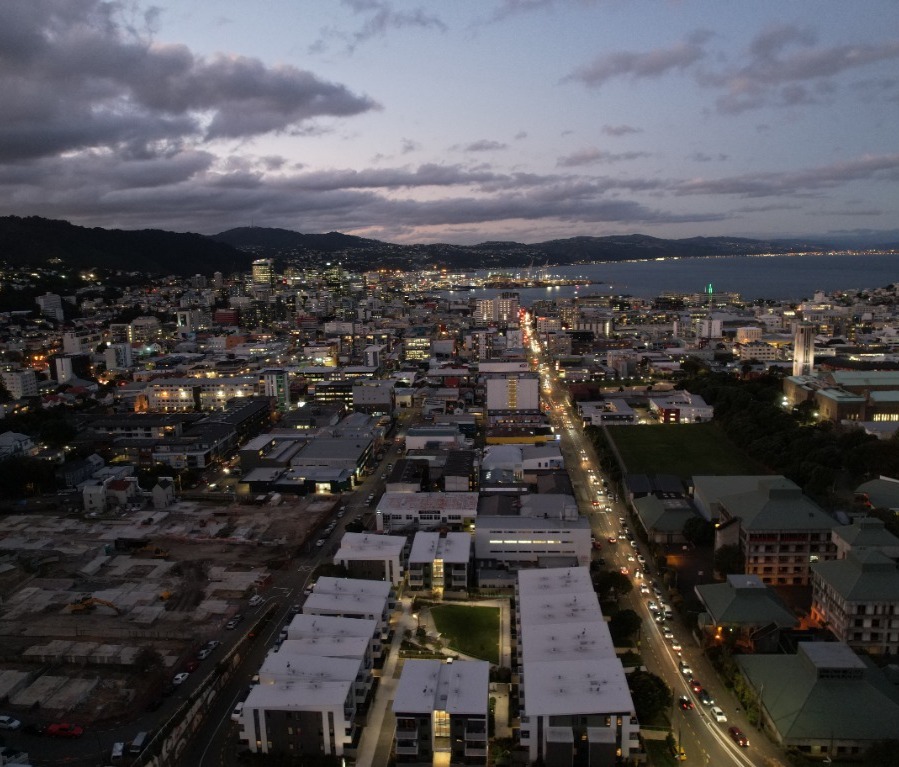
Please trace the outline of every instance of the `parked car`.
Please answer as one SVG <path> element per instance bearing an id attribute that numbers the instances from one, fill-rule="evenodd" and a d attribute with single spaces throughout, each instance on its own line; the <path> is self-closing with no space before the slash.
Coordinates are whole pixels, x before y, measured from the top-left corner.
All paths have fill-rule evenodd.
<path id="1" fill-rule="evenodd" d="M 210 640 L 205 644 L 205 649 L 213 650 L 218 647 L 222 643 L 218 640 Z"/>
<path id="2" fill-rule="evenodd" d="M 260 595 L 256 594 L 251 597 L 249 601 L 249 607 L 256 607 L 264 602 L 264 598 Z"/>
<path id="3" fill-rule="evenodd" d="M 710 710 L 711 715 L 713 716 L 716 722 L 722 723 L 727 721 L 727 717 L 721 708 L 717 706 L 713 706 Z"/>
<path id="4" fill-rule="evenodd" d="M 319 548 L 323 547 L 326 543 L 326 539 L 324 538 L 319 538 L 315 543 L 315 548 Z"/>
<path id="5" fill-rule="evenodd" d="M 194 659 L 187 661 L 184 665 L 184 669 L 188 674 L 191 673 L 199 668 L 199 660 Z"/>
<path id="6" fill-rule="evenodd" d="M 225 624 L 225 628 L 229 630 L 235 629 L 243 619 L 243 614 L 238 614 L 233 617 Z"/>
<path id="7" fill-rule="evenodd" d="M 692 668 L 690 666 L 687 662 L 683 660 L 679 662 L 679 667 L 681 674 L 687 677 L 692 676 L 693 672 Z"/>
<path id="8" fill-rule="evenodd" d="M 231 714 L 231 719 L 235 722 L 239 722 L 241 717 L 244 706 L 244 702 L 241 701 L 236 704 Z"/>
<path id="9" fill-rule="evenodd" d="M 173 677 L 172 682 L 173 685 L 180 685 L 186 681 L 189 678 L 190 674 L 189 672 L 180 672 Z"/>
<path id="10" fill-rule="evenodd" d="M 21 722 L 13 717 L 6 715 L 0 715 L 0 729 L 9 730 L 15 730 L 21 728 Z"/>
<path id="11" fill-rule="evenodd" d="M 689 685 L 694 693 L 699 693 L 700 690 L 702 690 L 702 685 L 700 681 L 694 677 L 689 680 Z"/>
<path id="12" fill-rule="evenodd" d="M 205 647 L 198 651 L 197 656 L 197 660 L 201 661 L 204 660 L 212 654 L 213 650 L 214 649 Z"/>
<path id="13" fill-rule="evenodd" d="M 49 735 L 55 737 L 80 737 L 84 731 L 83 727 L 70 723 L 53 723 L 48 726 L 46 732 Z"/>

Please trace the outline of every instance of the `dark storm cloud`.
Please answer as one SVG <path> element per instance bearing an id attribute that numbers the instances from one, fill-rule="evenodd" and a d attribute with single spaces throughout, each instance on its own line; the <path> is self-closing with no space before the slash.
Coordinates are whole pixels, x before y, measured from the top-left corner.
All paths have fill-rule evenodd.
<path id="1" fill-rule="evenodd" d="M 348 116 L 378 108 L 372 100 L 352 94 L 346 87 L 321 80 L 314 74 L 291 67 L 267 67 L 254 58 L 219 56 L 208 59 L 197 57 L 183 45 L 157 45 L 127 28 L 118 15 L 119 6 L 94 0 L 6 0 L 0 4 L 0 103 L 4 104 L 0 136 L 0 161 L 34 158 L 93 148 L 116 148 L 124 144 L 137 151 L 141 144 L 219 138 L 245 138 L 268 132 L 290 130 L 311 119 L 326 116 Z"/>

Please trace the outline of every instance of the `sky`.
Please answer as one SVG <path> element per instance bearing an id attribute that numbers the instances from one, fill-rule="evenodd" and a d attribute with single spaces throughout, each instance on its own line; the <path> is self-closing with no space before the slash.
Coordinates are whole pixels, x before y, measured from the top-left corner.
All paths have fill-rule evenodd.
<path id="1" fill-rule="evenodd" d="M 337 231 L 399 243 L 507 240 L 530 243 L 565 237 L 640 233 L 669 238 L 701 236 L 806 237 L 899 230 L 899 5 L 893 0 L 181 0 L 102 2 L 98 0 L 0 0 L 0 215 L 37 215 L 107 228 L 155 228 L 211 234 L 240 226 L 279 227 L 307 233 Z"/>

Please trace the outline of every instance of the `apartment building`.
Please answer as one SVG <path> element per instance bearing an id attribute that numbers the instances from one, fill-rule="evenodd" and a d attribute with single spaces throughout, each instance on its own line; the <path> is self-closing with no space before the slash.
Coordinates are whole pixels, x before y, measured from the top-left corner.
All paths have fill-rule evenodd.
<path id="1" fill-rule="evenodd" d="M 409 587 L 414 590 L 429 591 L 440 596 L 445 591 L 464 591 L 468 589 L 472 554 L 472 538 L 469 532 L 452 532 L 442 535 L 436 532 L 419 531 L 415 534 L 409 555 L 408 566 L 408 575 Z"/>
<path id="2" fill-rule="evenodd" d="M 453 662 L 409 659 L 405 661 L 393 703 L 392 709 L 396 717 L 395 750 L 397 764 L 433 765 L 437 754 L 440 763 L 452 765 L 486 765 L 488 754 L 488 725 L 489 665 L 487 661 L 457 660 Z"/>

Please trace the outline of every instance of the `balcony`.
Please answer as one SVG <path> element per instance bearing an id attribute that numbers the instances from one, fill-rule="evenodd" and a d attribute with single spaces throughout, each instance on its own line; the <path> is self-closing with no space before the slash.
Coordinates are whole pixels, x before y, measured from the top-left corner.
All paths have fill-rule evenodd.
<path id="1" fill-rule="evenodd" d="M 414 725 L 401 725 L 398 723 L 396 727 L 396 738 L 398 741 L 405 740 L 417 740 L 418 736 L 418 728 Z"/>
<path id="2" fill-rule="evenodd" d="M 410 756 L 417 756 L 419 752 L 417 743 L 406 743 L 402 744 L 398 742 L 395 748 L 395 752 L 397 755 Z"/>
<path id="3" fill-rule="evenodd" d="M 466 743 L 464 750 L 464 757 L 486 757 L 488 749 L 486 743 L 482 746 L 473 746 Z"/>

